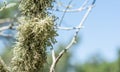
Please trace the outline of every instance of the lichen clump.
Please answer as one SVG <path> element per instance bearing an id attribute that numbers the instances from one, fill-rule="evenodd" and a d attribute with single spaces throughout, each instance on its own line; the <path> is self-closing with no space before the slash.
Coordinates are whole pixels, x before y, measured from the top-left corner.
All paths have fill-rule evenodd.
<path id="1" fill-rule="evenodd" d="M 20 7 L 19 6 L 22 16 L 19 18 L 17 19 L 19 20 L 18 31 L 17 42 L 14 49 L 14 57 L 12 58 L 11 67 L 12 65 L 11 71 L 14 72 L 39 72 L 43 67 L 46 62 L 46 57 L 47 59 L 46 52 L 46 48 L 49 46 L 53 47 L 52 46 L 53 44 L 57 42 L 56 41 L 54 37 L 57 36 L 56 30 L 54 28 L 54 20 L 53 16 L 49 16 L 48 11 L 47 13 L 47 8 L 52 8 L 52 4 L 53 0 L 21 0 Z"/>
<path id="2" fill-rule="evenodd" d="M 22 13 L 23 14 L 27 16 L 37 16 L 39 13 L 39 17 L 41 14 L 41 17 L 44 17 L 46 13 L 47 14 L 48 14 L 47 9 L 50 8 L 50 10 L 53 6 L 52 7 L 52 2 L 54 2 L 54 0 L 22 0 L 19 6 L 20 10 Z"/>

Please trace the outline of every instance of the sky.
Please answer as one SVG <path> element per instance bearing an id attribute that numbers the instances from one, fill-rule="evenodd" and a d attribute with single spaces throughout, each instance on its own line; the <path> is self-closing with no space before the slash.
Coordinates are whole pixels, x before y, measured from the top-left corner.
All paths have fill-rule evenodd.
<path id="1" fill-rule="evenodd" d="M 75 57 L 71 60 L 74 60 L 74 62 L 81 62 L 81 63 L 86 61 L 91 55 L 96 55 L 94 54 L 100 53 L 104 59 L 111 62 L 117 59 L 117 51 L 119 46 L 120 48 L 120 19 L 120 8 L 119 10 L 120 4 L 120 0 L 96 0 L 96 2 L 95 6 L 92 10 L 84 24 L 83 23 L 84 28 L 80 30 L 79 34 L 80 40 L 79 44 L 77 44 L 77 46 L 71 48 L 72 51 L 73 49 L 72 57 Z M 81 12 L 69 13 L 66 14 L 62 23 L 62 26 L 69 27 L 75 26 L 79 24 L 85 12 L 85 11 Z M 58 30 L 59 36 L 58 38 L 57 36 L 58 43 L 65 43 L 67 44 L 72 36 L 73 36 L 74 31 L 68 31 Z M 72 4 L 73 6 L 73 8 L 77 8 L 82 4 L 83 0 L 73 0 Z M 59 12 L 55 12 L 56 16 L 61 17 L 63 13 Z M 61 0 L 64 4 L 68 4 L 69 0 Z M 1 46 L 3 45 L 1 41 L 0 43 L 0 47 Z M 0 52 L 2 49 L 1 47 L 0 49 L 1 49 Z M 91 1 L 93 0 L 89 0 Z"/>
<path id="2" fill-rule="evenodd" d="M 120 48 L 120 19 L 120 8 L 119 10 L 120 4 L 120 0 L 96 0 L 96 2 L 95 6 L 89 15 L 83 26 L 85 27 L 80 31 L 79 36 L 81 37 L 81 41 L 77 47 L 72 48 L 73 51 L 74 49 L 73 56 L 74 57 L 73 60 L 75 61 L 84 62 L 92 55 L 99 54 L 107 61 L 111 62 L 117 59 L 117 51 L 119 46 Z M 64 26 L 69 26 L 70 24 L 74 26 L 75 24 L 79 24 L 81 18 L 83 17 L 84 13 L 85 12 L 77 12 L 75 13 L 70 13 L 66 14 L 66 15 L 63 22 Z M 81 5 L 78 4 L 83 0 L 73 0 L 73 6 L 76 6 L 76 8 Z M 62 38 L 64 38 L 65 39 L 61 39 L 65 41 L 68 37 L 69 36 L 69 32 L 65 32 L 66 36 Z M 66 2 L 66 0 L 62 1 L 65 2 Z M 58 15 L 60 15 L 59 13 Z M 61 33 L 63 33 L 62 31 Z"/>
<path id="3" fill-rule="evenodd" d="M 81 58 L 85 59 L 87 59 L 83 57 L 86 57 L 97 52 L 102 54 L 102 55 L 106 60 L 111 61 L 115 60 L 117 58 L 117 54 L 116 52 L 118 48 L 120 45 L 120 19 L 119 21 L 120 17 L 120 8 L 119 10 L 120 4 L 119 5 L 120 1 L 120 0 L 97 0 L 96 3 L 96 4 L 89 16 L 84 25 L 85 27 L 82 31 L 81 36 L 82 34 L 82 40 L 81 45 L 80 45 L 78 50 L 76 50 L 78 55 L 80 55 Z"/>

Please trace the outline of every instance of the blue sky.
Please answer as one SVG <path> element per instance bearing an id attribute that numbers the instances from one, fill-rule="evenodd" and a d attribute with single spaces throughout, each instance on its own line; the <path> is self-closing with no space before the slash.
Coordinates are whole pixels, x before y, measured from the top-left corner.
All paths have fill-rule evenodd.
<path id="1" fill-rule="evenodd" d="M 77 61 L 75 60 L 82 62 L 86 61 L 90 56 L 96 54 L 96 53 L 100 53 L 104 59 L 106 59 L 108 61 L 113 61 L 117 58 L 117 54 L 116 52 L 118 48 L 119 45 L 120 47 L 120 19 L 120 8 L 119 10 L 120 4 L 120 0 L 97 0 L 96 3 L 96 4 L 92 11 L 89 15 L 87 19 L 84 24 L 84 27 L 86 27 L 80 30 L 79 36 L 81 37 L 81 41 L 77 47 L 72 48 L 73 52 L 74 61 Z M 84 10 L 83 12 L 69 13 L 67 13 L 62 24 L 64 26 L 74 26 L 78 24 L 79 24 L 80 20 L 84 14 Z M 58 31 L 60 34 L 60 36 L 56 38 L 61 41 L 57 42 L 60 43 L 65 42 L 63 43 L 69 42 L 69 41 L 72 36 L 74 31 Z M 73 3 L 72 3 L 75 8 L 78 8 L 83 0 L 73 0 Z M 61 17 L 62 13 L 58 12 L 55 14 L 59 17 Z M 65 4 L 69 2 L 69 0 L 60 0 L 63 1 Z M 0 41 L 0 46 L 2 46 L 1 42 Z"/>
<path id="2" fill-rule="evenodd" d="M 86 21 L 84 25 L 85 27 L 82 31 L 81 36 L 82 34 L 82 39 L 81 46 L 80 44 L 78 51 L 77 49 L 77 54 L 81 56 L 79 57 L 83 57 L 83 59 L 85 59 L 84 57 L 86 57 L 97 52 L 102 54 L 102 55 L 106 60 L 111 61 L 115 60 L 116 58 L 117 53 L 116 53 L 118 45 L 119 47 L 120 45 L 120 19 L 119 21 L 120 17 L 120 8 L 119 10 L 120 5 L 120 1 L 118 0 L 110 0 L 112 1 L 106 0 L 97 0 L 96 3 L 96 5 Z M 81 54 L 82 53 L 84 54 Z"/>
<path id="3" fill-rule="evenodd" d="M 117 56 L 117 50 L 120 45 L 120 19 L 120 8 L 119 10 L 120 4 L 120 0 L 97 0 L 96 3 L 96 4 L 92 11 L 89 15 L 87 19 L 84 24 L 85 28 L 83 28 L 80 32 L 81 40 L 80 44 L 76 47 L 72 48 L 72 50 L 74 50 L 73 54 L 74 60 L 76 60 L 82 62 L 86 61 L 90 56 L 95 54 L 100 53 L 102 57 L 106 60 L 111 62 L 112 61 L 116 60 Z M 79 24 L 80 20 L 84 14 L 84 12 L 78 12 L 74 13 L 70 13 L 66 14 L 66 15 L 63 22 L 64 26 L 74 26 L 75 24 Z M 63 32 L 61 32 L 63 37 L 62 42 L 64 39 L 64 41 L 68 39 L 68 38 L 72 36 L 71 32 L 65 31 L 65 33 Z M 73 6 L 76 6 L 76 8 L 78 7 L 80 2 L 84 0 L 73 0 Z M 61 16 L 61 14 L 59 13 L 56 15 Z M 68 2 L 64 0 L 61 1 L 69 3 Z M 68 35 L 71 34 L 71 36 Z M 67 35 L 64 35 L 65 34 Z"/>

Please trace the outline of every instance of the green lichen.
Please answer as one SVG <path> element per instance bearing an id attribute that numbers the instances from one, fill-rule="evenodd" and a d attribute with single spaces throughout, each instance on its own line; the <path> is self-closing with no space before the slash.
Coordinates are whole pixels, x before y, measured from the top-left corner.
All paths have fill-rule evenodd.
<path id="1" fill-rule="evenodd" d="M 52 4 L 53 0 L 21 0 L 20 6 L 19 7 L 22 15 L 19 19 L 18 17 L 19 24 L 18 29 L 17 28 L 18 32 L 17 40 L 14 50 L 14 57 L 12 58 L 11 67 L 11 71 L 14 72 L 38 72 L 43 68 L 47 58 L 46 53 L 46 48 L 49 46 L 53 47 L 52 46 L 55 42 L 56 44 L 56 41 L 54 37 L 57 36 L 56 30 L 54 28 L 54 18 L 53 16 L 49 16 L 48 11 L 47 13 L 47 8 L 52 8 Z"/>
<path id="2" fill-rule="evenodd" d="M 38 14 L 42 16 L 40 17 L 44 17 L 46 13 L 47 14 L 48 14 L 47 10 L 48 8 L 52 8 L 52 6 L 53 8 L 52 3 L 54 0 L 22 0 L 20 4 L 19 8 L 22 13 L 23 14 L 27 16 L 37 16 Z"/>
<path id="3" fill-rule="evenodd" d="M 40 70 L 40 69 L 44 67 L 43 66 L 46 61 L 46 47 L 51 46 L 52 46 L 52 42 L 53 44 L 57 41 L 53 38 L 57 35 L 55 30 L 54 29 L 54 22 L 52 18 L 53 17 L 46 17 L 45 19 L 41 20 L 34 18 L 36 19 L 28 20 L 24 18 L 21 18 L 21 23 L 18 28 L 19 33 L 18 34 L 18 41 L 15 47 L 14 51 L 14 55 L 15 55 L 12 61 L 12 65 L 14 66 L 12 71 L 15 72 L 19 71 L 32 72 L 36 72 Z"/>

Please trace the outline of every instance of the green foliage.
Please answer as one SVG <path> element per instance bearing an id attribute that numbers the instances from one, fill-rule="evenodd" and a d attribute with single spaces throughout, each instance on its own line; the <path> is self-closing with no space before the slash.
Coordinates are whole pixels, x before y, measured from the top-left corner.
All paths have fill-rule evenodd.
<path id="1" fill-rule="evenodd" d="M 109 62 L 103 61 L 99 62 L 99 60 L 97 61 L 95 61 L 94 60 L 92 57 L 92 61 L 94 61 L 94 62 L 91 63 L 91 61 L 89 61 L 85 63 L 80 65 L 80 64 L 75 65 L 75 72 L 119 72 L 119 65 L 118 60 L 117 60 L 113 62 Z M 91 58 L 87 59 L 90 60 Z"/>

